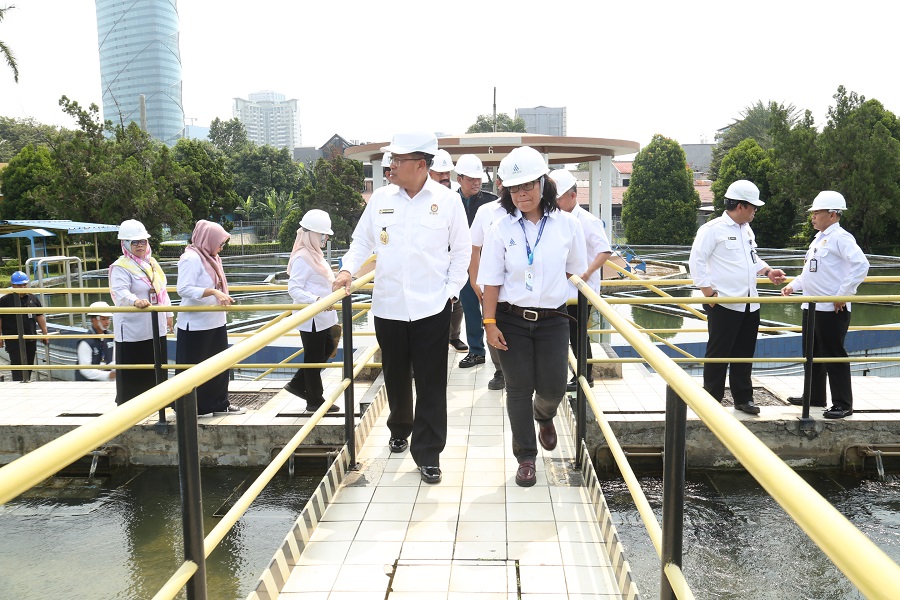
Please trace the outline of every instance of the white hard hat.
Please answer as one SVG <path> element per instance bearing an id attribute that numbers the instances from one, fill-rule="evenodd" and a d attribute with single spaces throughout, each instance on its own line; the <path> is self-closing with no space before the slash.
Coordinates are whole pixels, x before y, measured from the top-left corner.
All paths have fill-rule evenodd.
<path id="1" fill-rule="evenodd" d="M 550 172 L 549 177 L 555 182 L 557 189 L 557 198 L 561 197 L 562 195 L 570 190 L 578 184 L 573 174 L 569 171 L 565 169 L 558 169 Z"/>
<path id="2" fill-rule="evenodd" d="M 821 191 L 816 197 L 807 212 L 812 212 L 818 210 L 835 210 L 842 211 L 847 209 L 845 198 L 839 193 L 835 191 Z"/>
<path id="3" fill-rule="evenodd" d="M 735 180 L 728 188 L 725 194 L 725 198 L 738 201 L 744 201 L 758 207 L 766 204 L 759 199 L 759 190 L 757 186 L 748 180 Z"/>
<path id="4" fill-rule="evenodd" d="M 399 154 L 422 153 L 434 155 L 438 152 L 438 144 L 437 139 L 434 133 L 424 132 L 415 132 L 413 133 L 407 133 L 395 134 L 390 145 L 380 148 L 381 152 L 390 152 L 394 154 Z"/>
<path id="5" fill-rule="evenodd" d="M 464 154 L 458 158 L 455 170 L 456 170 L 457 174 L 479 179 L 483 177 L 484 171 L 482 163 L 476 155 L 472 154 Z"/>
<path id="6" fill-rule="evenodd" d="M 510 187 L 536 180 L 550 171 L 542 155 L 536 149 L 526 146 L 513 149 L 501 163 L 498 172 L 503 182 L 503 187 Z"/>
<path id="7" fill-rule="evenodd" d="M 88 313 L 89 318 L 95 316 L 101 317 L 112 317 L 112 313 L 102 309 L 107 309 L 111 307 L 107 302 L 103 301 L 97 301 L 90 304 L 88 308 L 95 309 L 97 311 Z"/>
<path id="8" fill-rule="evenodd" d="M 392 159 L 392 155 L 391 152 L 385 152 L 381 160 L 382 169 L 383 168 L 390 168 L 390 164 Z"/>
<path id="9" fill-rule="evenodd" d="M 327 212 L 319 209 L 311 209 L 305 213 L 300 222 L 300 226 L 307 230 L 323 234 L 334 235 L 331 226 L 331 219 Z"/>
<path id="10" fill-rule="evenodd" d="M 129 219 L 122 222 L 119 227 L 118 236 L 118 240 L 142 240 L 149 239 L 150 235 L 146 230 L 143 224 L 139 221 L 133 219 Z"/>
<path id="11" fill-rule="evenodd" d="M 435 155 L 431 168 L 432 171 L 444 173 L 452 171 L 454 169 L 454 165 L 451 155 L 445 150 L 439 149 Z"/>

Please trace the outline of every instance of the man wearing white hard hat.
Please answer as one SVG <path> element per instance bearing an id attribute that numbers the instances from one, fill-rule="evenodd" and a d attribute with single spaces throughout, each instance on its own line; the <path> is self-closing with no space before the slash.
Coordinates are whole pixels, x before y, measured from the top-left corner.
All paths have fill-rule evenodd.
<path id="1" fill-rule="evenodd" d="M 456 163 L 457 180 L 460 185 L 458 192 L 464 206 L 469 227 L 471 227 L 479 208 L 484 205 L 497 200 L 497 196 L 481 189 L 484 167 L 475 154 L 463 154 Z M 478 294 L 471 285 L 466 285 L 461 291 L 460 297 L 465 317 L 467 341 L 469 345 L 469 353 L 459 363 L 459 368 L 470 368 L 485 363 L 486 350 L 484 340 L 484 331 L 482 323 L 482 312 Z"/>
<path id="2" fill-rule="evenodd" d="M 425 483 L 441 482 L 440 455 L 446 443 L 447 427 L 447 342 L 449 335 L 451 304 L 467 281 L 471 244 L 465 213 L 458 196 L 429 177 L 429 169 L 437 150 L 437 139 L 433 133 L 396 134 L 391 144 L 381 150 L 392 152 L 391 173 L 392 185 L 375 190 L 358 223 L 333 288 L 349 291 L 352 276 L 373 253 L 377 256 L 372 304 L 376 336 L 383 353 L 382 363 L 390 411 L 387 424 L 390 430 L 389 448 L 393 452 L 403 452 L 408 447 Z M 416 401 L 414 405 L 411 372 L 415 371 Z"/>
<path id="3" fill-rule="evenodd" d="M 612 254 L 612 250 L 601 220 L 577 204 L 578 193 L 577 182 L 573 174 L 564 168 L 549 172 L 549 177 L 556 182 L 559 208 L 575 216 L 582 227 L 585 237 L 588 266 L 587 270 L 579 275 L 582 280 L 586 282 L 591 289 L 599 294 L 602 267 Z M 570 345 L 577 357 L 577 321 L 570 321 Z M 569 298 L 577 300 L 578 294 L 577 288 L 569 282 Z M 569 304 L 567 308 L 568 314 L 577 320 L 577 305 Z M 586 378 L 589 384 L 593 388 L 593 374 L 592 367 L 589 363 Z M 567 391 L 575 391 L 577 383 L 574 376 L 567 385 Z M 592 350 L 589 342 L 587 348 L 587 359 L 593 359 Z"/>
<path id="4" fill-rule="evenodd" d="M 809 211 L 812 224 L 817 232 L 806 254 L 802 273 L 781 290 L 785 297 L 798 290 L 809 296 L 853 296 L 868 273 L 869 263 L 852 234 L 843 229 L 839 222 L 843 211 L 847 208 L 843 195 L 834 191 L 822 191 L 815 198 Z M 808 331 L 808 302 L 802 305 L 804 316 L 802 334 L 804 357 L 806 352 L 808 336 L 813 335 L 813 357 L 848 357 L 844 342 L 851 320 L 851 303 L 842 301 L 831 303 L 816 303 L 814 330 Z M 808 397 L 812 406 L 826 407 L 826 375 L 831 393 L 832 407 L 824 412 L 824 418 L 837 419 L 851 415 L 853 411 L 850 364 L 846 362 L 812 364 L 811 390 L 804 387 L 803 396 L 787 398 L 793 405 L 802 405 L 804 397 Z"/>
<path id="5" fill-rule="evenodd" d="M 114 365 L 114 340 L 102 338 L 86 338 L 79 341 L 77 347 L 78 365 Z M 89 304 L 93 312 L 87 313 L 91 323 L 91 329 L 89 333 L 97 335 L 113 335 L 109 328 L 112 315 L 108 310 L 110 305 L 102 300 Z M 82 368 L 75 372 L 75 381 L 107 381 L 115 379 L 115 370 Z"/>
<path id="6" fill-rule="evenodd" d="M 776 284 L 784 282 L 783 270 L 772 268 L 758 256 L 755 236 L 750 226 L 757 210 L 764 205 L 756 185 L 746 180 L 737 180 L 730 185 L 725 194 L 725 213 L 706 223 L 698 231 L 690 251 L 689 266 L 694 283 L 706 297 L 758 297 L 756 278 L 763 275 Z M 709 338 L 706 349 L 706 358 L 752 358 L 755 352 L 760 316 L 758 303 L 723 304 L 707 304 Z M 753 415 L 758 415 L 761 409 L 754 403 L 751 377 L 752 363 L 708 363 L 704 364 L 704 389 L 719 402 L 723 400 L 727 372 L 735 409 Z"/>

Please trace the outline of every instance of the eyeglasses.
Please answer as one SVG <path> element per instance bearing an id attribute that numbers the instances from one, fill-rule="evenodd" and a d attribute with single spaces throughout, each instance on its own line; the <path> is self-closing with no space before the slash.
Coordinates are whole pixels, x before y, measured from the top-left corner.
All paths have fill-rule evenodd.
<path id="1" fill-rule="evenodd" d="M 411 158 L 398 158 L 392 157 L 391 162 L 390 160 L 390 165 L 395 166 L 399 166 L 400 163 L 406 161 L 412 161 L 425 160 L 421 157 Z"/>
<path id="2" fill-rule="evenodd" d="M 523 184 L 505 187 L 511 194 L 515 194 L 522 190 L 527 191 L 533 190 L 538 182 L 536 181 L 532 181 Z"/>
<path id="3" fill-rule="evenodd" d="M 145 246 L 149 244 L 149 241 L 145 239 L 146 240 L 132 240 L 130 243 L 131 246 Z"/>

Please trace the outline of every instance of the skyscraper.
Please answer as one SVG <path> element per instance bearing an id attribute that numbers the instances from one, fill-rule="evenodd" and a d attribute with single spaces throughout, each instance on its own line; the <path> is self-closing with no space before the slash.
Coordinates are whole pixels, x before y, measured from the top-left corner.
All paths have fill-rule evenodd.
<path id="1" fill-rule="evenodd" d="M 104 117 L 116 124 L 134 121 L 140 124 L 140 95 L 145 95 L 147 131 L 154 138 L 171 146 L 183 135 L 184 120 L 177 6 L 175 0 L 133 0 L 125 3 L 120 0 L 96 0 L 103 110 Z"/>
<path id="2" fill-rule="evenodd" d="M 249 140 L 260 145 L 268 145 L 278 148 L 285 148 L 293 152 L 294 147 L 300 145 L 300 131 L 296 121 L 297 107 L 297 99 L 286 100 L 284 94 L 271 91 L 263 91 L 249 94 L 249 100 L 234 98 L 233 116 L 238 118 L 244 126 Z"/>

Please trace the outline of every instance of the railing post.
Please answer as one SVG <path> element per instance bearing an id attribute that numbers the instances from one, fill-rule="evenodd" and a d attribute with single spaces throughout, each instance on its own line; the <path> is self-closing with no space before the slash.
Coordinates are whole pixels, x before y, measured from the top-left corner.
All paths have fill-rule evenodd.
<path id="1" fill-rule="evenodd" d="M 151 323 L 152 344 L 154 357 L 154 369 L 156 385 L 159 385 L 164 379 L 161 364 L 161 356 L 162 352 L 159 346 L 159 334 L 158 313 L 150 311 Z M 165 432 L 166 428 L 165 408 L 161 408 L 158 413 L 158 423 L 155 425 L 157 432 Z"/>
<path id="2" fill-rule="evenodd" d="M 203 518 L 198 436 L 196 387 L 190 393 L 176 400 L 177 412 L 176 424 L 178 448 L 181 498 L 182 505 L 184 550 L 185 560 L 189 560 L 197 564 L 198 570 L 186 584 L 187 600 L 207 600 L 207 594 Z"/>
<path id="3" fill-rule="evenodd" d="M 346 296 L 342 299 L 343 373 L 343 379 L 350 379 L 350 383 L 344 391 L 345 421 L 344 425 L 346 442 L 349 454 L 349 463 L 352 467 L 356 465 L 355 428 L 355 403 L 353 383 L 353 376 L 352 300 L 352 296 Z"/>
<path id="4" fill-rule="evenodd" d="M 686 404 L 671 387 L 667 386 L 666 393 L 666 413 L 663 484 L 661 572 L 660 600 L 675 600 L 676 597 L 664 569 L 669 564 L 674 564 L 680 568 L 682 564 L 683 534 L 683 521 L 686 451 Z"/>
<path id="5" fill-rule="evenodd" d="M 576 354 L 576 439 L 577 446 L 576 457 L 576 468 L 581 468 L 582 456 L 580 449 L 586 437 L 586 398 L 585 393 L 580 383 L 580 378 L 586 375 L 587 346 L 588 342 L 587 330 L 588 326 L 589 305 L 586 296 L 579 290 L 577 309 L 577 328 L 576 345 L 578 350 Z"/>
<path id="6" fill-rule="evenodd" d="M 803 321 L 804 343 L 803 353 L 805 358 L 804 369 L 804 378 L 802 412 L 800 419 L 801 429 L 805 430 L 814 428 L 814 421 L 810 416 L 810 410 L 814 344 L 816 302 L 809 302 L 808 308 L 805 312 Z"/>

